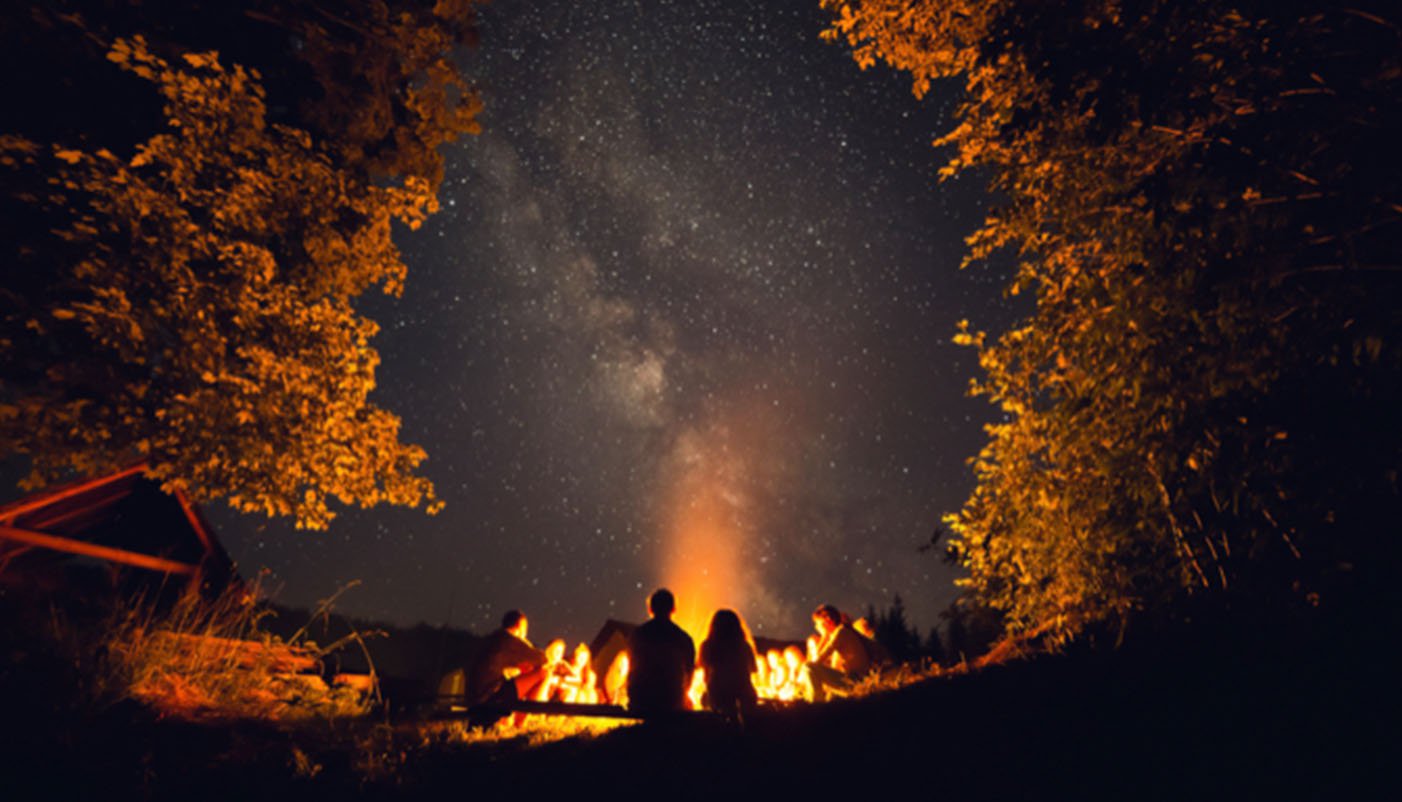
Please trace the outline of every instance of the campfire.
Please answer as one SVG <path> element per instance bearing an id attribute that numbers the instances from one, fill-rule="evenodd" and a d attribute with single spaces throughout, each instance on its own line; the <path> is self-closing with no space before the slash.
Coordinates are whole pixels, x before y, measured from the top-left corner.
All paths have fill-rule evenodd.
<path id="1" fill-rule="evenodd" d="M 666 546 L 659 569 L 659 584 L 676 592 L 672 620 L 691 636 L 697 648 L 705 640 L 713 615 L 720 609 L 739 611 L 762 609 L 772 612 L 779 606 L 761 590 L 765 584 L 750 542 L 756 529 L 746 510 L 748 443 L 764 441 L 768 408 L 755 411 L 758 417 L 729 420 L 703 431 L 692 432 L 678 441 L 672 488 L 666 503 Z M 546 650 L 550 662 L 549 679 L 536 688 L 533 701 L 625 706 L 629 659 L 626 649 L 634 625 L 610 619 L 590 645 L 581 644 L 566 658 L 566 643 L 556 640 Z M 775 704 L 814 699 L 806 664 L 817 661 L 818 639 L 787 641 L 756 637 L 744 630 L 756 657 L 750 678 L 760 700 Z M 698 711 L 706 707 L 706 677 L 698 667 L 693 674 L 687 695 L 688 708 Z"/>
<path id="2" fill-rule="evenodd" d="M 584 704 L 610 704 L 626 706 L 629 658 L 625 648 L 627 636 L 633 625 L 610 620 L 595 639 L 594 647 L 581 643 L 567 656 L 567 643 L 562 640 L 554 640 L 544 649 L 550 666 L 547 679 L 536 689 L 533 701 Z M 750 638 L 757 657 L 751 679 L 760 699 L 772 702 L 789 702 L 811 698 L 811 690 L 804 669 L 805 662 L 816 657 L 817 639 L 810 637 L 802 648 L 796 643 Z M 706 691 L 705 675 L 698 667 L 693 673 L 687 697 L 689 709 L 703 710 Z"/>

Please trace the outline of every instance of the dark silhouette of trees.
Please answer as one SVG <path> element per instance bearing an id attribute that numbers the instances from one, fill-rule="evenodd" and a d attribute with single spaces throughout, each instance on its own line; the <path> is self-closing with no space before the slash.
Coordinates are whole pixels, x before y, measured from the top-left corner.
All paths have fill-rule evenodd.
<path id="1" fill-rule="evenodd" d="M 1006 625 L 1003 615 L 996 609 L 980 603 L 976 598 L 966 595 L 955 600 L 940 616 L 945 623 L 946 632 L 943 647 L 945 661 L 951 663 L 971 660 L 986 653 L 989 649 L 1004 633 Z"/>
<path id="2" fill-rule="evenodd" d="M 922 649 L 921 639 L 918 632 L 907 619 L 903 601 L 897 593 L 889 607 L 879 612 L 873 607 L 869 605 L 867 617 L 871 624 L 876 640 L 888 651 L 892 658 L 898 661 L 908 661 L 920 656 Z"/>
<path id="3" fill-rule="evenodd" d="M 997 338 L 963 325 L 958 340 L 978 349 L 984 377 L 972 387 L 1002 411 L 974 465 L 978 486 L 951 524 L 952 545 L 979 600 L 1004 614 L 1010 630 L 1069 636 L 1089 625 L 1177 607 L 1189 595 L 1274 611 L 1344 601 L 1356 592 L 1394 594 L 1402 436 L 1395 414 L 1402 404 L 1402 151 L 1402 30 L 1393 8 L 1376 3 L 1114 1 L 1086 2 L 822 0 L 835 16 L 828 37 L 848 42 L 862 68 L 880 61 L 913 74 L 915 93 L 963 90 L 954 127 L 936 142 L 952 154 L 944 175 L 975 167 L 989 177 L 1001 204 L 969 239 L 971 263 L 1008 250 L 1020 258 L 1010 292 L 1036 295 L 1033 315 Z"/>
<path id="4" fill-rule="evenodd" d="M 3 99 L 13 114 L 0 134 L 0 229 L 14 248 L 0 313 L 0 456 L 28 455 L 31 487 L 70 472 L 94 473 L 141 460 L 152 477 L 201 499 L 223 497 L 237 509 L 294 517 L 300 526 L 323 527 L 334 516 L 327 502 L 437 506 L 429 480 L 414 474 L 426 454 L 399 441 L 399 418 L 368 400 L 379 358 L 369 343 L 378 327 L 355 311 L 353 299 L 372 288 L 398 295 L 407 271 L 390 235 L 395 223 L 416 227 L 434 210 L 443 167 L 438 145 L 475 130 L 480 103 L 451 60 L 453 49 L 473 34 L 472 4 L 367 1 L 333 4 L 270 1 L 241 3 L 79 3 L 33 8 L 0 30 L 6 52 L 31 54 L 51 70 L 34 72 L 39 89 L 10 82 Z"/>
<path id="5" fill-rule="evenodd" d="M 946 652 L 940 630 L 938 626 L 931 626 L 921 647 L 922 656 L 927 657 L 932 663 L 939 664 L 946 662 Z"/>

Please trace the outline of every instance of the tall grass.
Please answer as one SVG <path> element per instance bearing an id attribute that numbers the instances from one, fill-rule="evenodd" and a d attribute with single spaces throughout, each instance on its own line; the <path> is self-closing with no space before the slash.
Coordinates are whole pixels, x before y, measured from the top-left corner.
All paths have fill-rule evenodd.
<path id="1" fill-rule="evenodd" d="M 121 688 L 125 695 L 151 707 L 161 715 L 192 719 L 238 718 L 286 721 L 357 716 L 369 711 L 370 701 L 362 691 L 328 684 L 320 675 L 322 657 L 345 644 L 345 639 L 324 649 L 305 639 L 305 628 L 286 640 L 264 630 L 262 624 L 272 613 L 258 602 L 257 585 L 232 587 L 212 599 L 189 590 L 170 605 L 161 605 L 142 597 L 126 601 L 116 610 L 103 636 L 108 657 L 104 686 Z"/>

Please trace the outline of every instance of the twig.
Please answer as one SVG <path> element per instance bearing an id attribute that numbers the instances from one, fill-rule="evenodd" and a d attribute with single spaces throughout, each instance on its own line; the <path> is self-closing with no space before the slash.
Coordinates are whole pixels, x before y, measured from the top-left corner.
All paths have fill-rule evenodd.
<path id="1" fill-rule="evenodd" d="M 327 598 L 319 602 L 317 607 L 308 620 L 288 641 L 289 644 L 295 644 L 305 635 L 308 628 L 318 617 L 324 617 L 329 623 L 329 613 L 331 608 L 341 595 L 352 588 L 362 583 L 357 579 L 349 582 Z"/>
<path id="2" fill-rule="evenodd" d="M 1276 285 L 1289 278 L 1312 273 L 1335 272 L 1380 273 L 1402 273 L 1402 265 L 1383 264 L 1363 265 L 1350 265 L 1333 263 L 1329 264 L 1315 265 L 1284 272 L 1271 278 L 1270 283 Z"/>
<path id="3" fill-rule="evenodd" d="M 1374 14 L 1357 9 L 1351 8 L 1341 9 L 1344 14 L 1358 17 L 1384 27 L 1391 29 L 1395 32 L 1402 34 L 1402 29 L 1395 24 L 1385 19 Z"/>
<path id="4" fill-rule="evenodd" d="M 1186 554 L 1190 563 L 1197 573 L 1201 585 L 1205 588 L 1209 588 L 1210 584 L 1198 560 L 1196 553 L 1188 542 L 1181 529 L 1172 508 L 1171 498 L 1159 472 L 1151 461 L 1146 461 L 1148 471 L 1155 481 L 1170 527 L 1181 553 Z"/>
<path id="5" fill-rule="evenodd" d="M 1284 541 L 1297 561 L 1302 559 L 1302 555 L 1289 536 L 1287 529 L 1279 524 L 1270 513 L 1268 509 L 1263 506 L 1261 511 L 1266 520 L 1279 531 Z"/>

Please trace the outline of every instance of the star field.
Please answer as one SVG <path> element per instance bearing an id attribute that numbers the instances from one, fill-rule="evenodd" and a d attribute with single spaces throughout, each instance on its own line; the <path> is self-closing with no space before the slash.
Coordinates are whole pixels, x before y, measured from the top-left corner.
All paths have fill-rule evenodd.
<path id="1" fill-rule="evenodd" d="M 510 606 L 527 610 L 535 637 L 589 638 L 606 617 L 641 620 L 645 593 L 665 581 L 679 594 L 736 606 L 756 631 L 782 636 L 806 633 L 810 609 L 826 600 L 857 612 L 900 593 L 914 622 L 927 629 L 954 596 L 954 570 L 919 549 L 943 513 L 957 509 L 972 484 L 966 461 L 981 445 L 988 406 L 963 394 L 976 366 L 973 352 L 950 343 L 958 319 L 996 330 L 1013 315 L 999 293 L 1002 277 L 986 268 L 959 269 L 964 237 L 985 213 L 976 181 L 935 183 L 942 156 L 928 145 L 945 127 L 945 102 L 913 99 L 904 77 L 883 70 L 859 71 L 844 49 L 818 40 L 825 19 L 815 0 L 764 4 L 501 2 L 484 8 L 481 45 L 461 60 L 484 94 L 483 133 L 451 146 L 440 212 L 420 230 L 397 235 L 411 272 L 402 299 L 365 298 L 362 307 L 383 326 L 377 402 L 404 417 L 404 438 L 429 450 L 425 468 L 448 507 L 436 518 L 405 510 L 344 511 L 324 534 L 212 509 L 223 538 L 246 574 L 266 565 L 282 585 L 279 600 L 306 605 L 359 578 L 338 609 L 361 616 L 489 630 Z"/>

